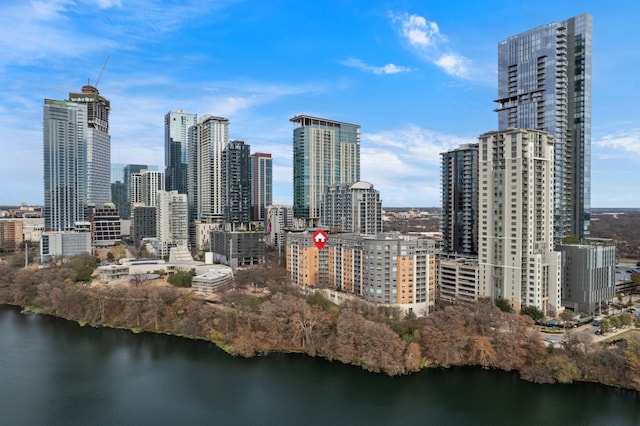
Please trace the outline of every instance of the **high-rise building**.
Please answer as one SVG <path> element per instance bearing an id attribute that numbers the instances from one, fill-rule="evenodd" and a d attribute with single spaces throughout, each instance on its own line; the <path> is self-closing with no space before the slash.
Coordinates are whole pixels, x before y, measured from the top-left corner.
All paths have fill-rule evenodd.
<path id="1" fill-rule="evenodd" d="M 187 193 L 188 144 L 189 129 L 196 125 L 197 115 L 178 110 L 174 112 L 170 112 L 166 114 L 164 119 L 165 139 L 165 187 L 168 191 L 175 190 L 183 194 Z"/>
<path id="2" fill-rule="evenodd" d="M 523 306 L 532 306 L 546 313 L 561 311 L 561 253 L 553 250 L 553 225 L 554 141 L 548 133 L 536 130 L 509 129 L 504 131 L 489 132 L 479 136 L 479 255 L 480 295 L 509 301 L 513 309 L 519 312 Z"/>
<path id="3" fill-rule="evenodd" d="M 360 181 L 360 126 L 310 116 L 302 115 L 289 119 L 294 123 L 293 140 L 293 202 L 294 214 L 296 218 L 306 219 L 309 225 L 317 225 L 320 218 L 320 207 L 323 193 L 327 186 L 337 183 L 351 183 Z"/>
<path id="4" fill-rule="evenodd" d="M 251 221 L 264 221 L 266 218 L 266 208 L 273 203 L 273 186 L 272 156 L 268 153 L 255 153 L 251 155 L 251 200 L 252 212 Z"/>
<path id="5" fill-rule="evenodd" d="M 441 248 L 444 253 L 455 253 L 465 255 L 476 255 L 478 251 L 478 226 L 477 222 L 478 208 L 478 144 L 465 144 L 456 149 L 441 154 L 441 170 L 442 204 L 441 229 L 442 237 Z"/>
<path id="6" fill-rule="evenodd" d="M 143 238 L 154 238 L 157 236 L 156 221 L 156 216 L 157 208 L 155 207 L 139 206 L 134 209 L 133 214 L 133 226 L 132 237 L 134 244 L 138 245 Z"/>
<path id="7" fill-rule="evenodd" d="M 131 175 L 134 173 L 139 173 L 143 170 L 152 170 L 146 165 L 137 165 L 131 164 L 127 165 L 121 164 L 112 164 L 111 175 L 112 175 L 111 192 L 112 201 L 118 210 L 121 219 L 131 219 Z"/>
<path id="8" fill-rule="evenodd" d="M 586 13 L 569 19 L 540 26 L 502 41 L 498 46 L 498 105 L 499 131 L 511 128 L 535 129 L 547 131 L 555 140 L 554 236 L 557 242 L 568 235 L 580 239 L 589 236 L 590 216 L 590 153 L 591 137 L 592 17 Z"/>
<path id="9" fill-rule="evenodd" d="M 131 173 L 131 218 L 135 219 L 136 215 L 134 211 L 138 208 L 143 206 L 148 207 L 158 207 L 158 192 L 164 191 L 164 173 L 154 170 L 149 170 L 143 169 L 138 173 Z"/>
<path id="10" fill-rule="evenodd" d="M 91 205 L 100 206 L 111 201 L 110 185 L 111 161 L 111 141 L 109 133 L 109 123 L 110 101 L 100 95 L 96 87 L 87 85 L 81 88 L 81 93 L 69 93 L 69 101 L 87 106 L 87 113 L 86 117 L 87 123 L 86 141 L 87 145 L 87 155 L 86 159 L 87 165 L 86 173 L 87 177 L 87 203 Z"/>
<path id="11" fill-rule="evenodd" d="M 158 191 L 164 190 L 164 173 L 159 171 L 153 171 L 144 169 L 137 173 L 131 173 L 131 201 L 132 209 L 139 205 L 142 205 L 150 207 L 156 207 L 158 202 L 157 197 Z"/>
<path id="12" fill-rule="evenodd" d="M 379 192 L 369 182 L 358 182 L 354 183 L 344 183 L 329 185 L 324 192 L 321 210 L 321 225 L 340 232 L 374 235 L 383 231 L 382 220 L 382 203 Z"/>
<path id="13" fill-rule="evenodd" d="M 243 141 L 237 140 L 228 143 L 222 152 L 223 172 L 222 181 L 224 198 L 223 202 L 224 206 L 224 222 L 231 224 L 248 224 L 251 219 L 251 193 L 250 146 Z"/>
<path id="14" fill-rule="evenodd" d="M 160 253 L 155 253 L 160 257 L 168 256 L 170 247 L 183 246 L 187 246 L 188 242 L 188 225 L 187 198 L 187 194 L 180 194 L 176 191 L 167 191 L 159 190 L 157 194 L 156 223 L 156 236 L 160 241 Z"/>
<path id="15" fill-rule="evenodd" d="M 206 115 L 201 118 L 196 126 L 191 127 L 189 132 L 188 173 L 188 184 L 189 214 L 191 220 L 202 222 L 218 222 L 223 220 L 225 211 L 224 207 L 223 170 L 222 154 L 229 141 L 229 119 Z"/>
<path id="16" fill-rule="evenodd" d="M 77 222 L 86 221 L 87 215 L 87 104 L 79 104 L 74 102 L 44 99 L 43 128 L 44 202 L 44 225 L 46 231 L 62 231 L 74 229 Z"/>
<path id="17" fill-rule="evenodd" d="M 283 247 L 284 243 L 286 230 L 292 229 L 294 225 L 293 207 L 290 205 L 268 205 L 265 222 L 265 244 L 280 249 Z"/>

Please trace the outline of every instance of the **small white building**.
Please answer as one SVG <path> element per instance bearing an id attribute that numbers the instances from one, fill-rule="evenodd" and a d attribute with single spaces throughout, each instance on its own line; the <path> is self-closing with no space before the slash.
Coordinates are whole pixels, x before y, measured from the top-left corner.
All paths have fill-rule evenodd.
<path id="1" fill-rule="evenodd" d="M 230 267 L 222 265 L 211 265 L 211 268 L 209 269 L 203 274 L 193 277 L 192 282 L 192 288 L 196 294 L 205 295 L 209 295 L 213 294 L 224 287 L 233 283 L 233 273 Z"/>

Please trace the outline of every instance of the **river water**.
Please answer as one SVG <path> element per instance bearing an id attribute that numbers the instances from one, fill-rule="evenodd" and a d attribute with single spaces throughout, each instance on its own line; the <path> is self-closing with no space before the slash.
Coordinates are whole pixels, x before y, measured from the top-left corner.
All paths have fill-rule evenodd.
<path id="1" fill-rule="evenodd" d="M 20 314 L 18 309 L 0 306 L 0 425 L 383 425 L 640 425 L 640 397 L 636 393 L 587 384 L 557 385 L 537 385 L 519 380 L 515 374 L 469 368 L 427 371 L 403 377 L 392 377 L 364 372 L 358 368 L 299 355 L 272 354 L 251 359 L 233 358 L 209 343 L 168 336 L 79 326 L 75 323 L 46 316 Z"/>

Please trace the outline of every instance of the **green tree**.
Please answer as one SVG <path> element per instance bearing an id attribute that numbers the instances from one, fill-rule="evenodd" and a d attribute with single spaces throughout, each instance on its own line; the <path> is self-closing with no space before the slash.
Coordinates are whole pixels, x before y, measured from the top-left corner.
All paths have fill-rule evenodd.
<path id="1" fill-rule="evenodd" d="M 521 310 L 521 315 L 526 315 L 530 317 L 535 321 L 539 321 L 543 319 L 545 317 L 544 316 L 543 312 L 534 306 L 524 306 Z"/>
<path id="2" fill-rule="evenodd" d="M 495 302 L 496 307 L 498 307 L 502 312 L 506 312 L 508 313 L 513 311 L 513 309 L 508 300 L 507 300 L 503 298 L 497 298 Z"/>
<path id="3" fill-rule="evenodd" d="M 192 283 L 193 273 L 190 271 L 179 271 L 168 277 L 168 282 L 174 286 L 183 287 L 191 287 Z"/>
<path id="4" fill-rule="evenodd" d="M 93 272 L 97 265 L 97 261 L 96 258 L 88 253 L 85 253 L 71 257 L 65 264 L 65 267 L 69 268 L 72 272 L 72 278 L 75 282 L 86 281 L 90 281 Z"/>
<path id="5" fill-rule="evenodd" d="M 311 306 L 317 306 L 322 309 L 326 311 L 330 311 L 336 307 L 332 302 L 325 298 L 322 292 L 317 291 L 310 295 L 306 297 L 306 302 Z"/>

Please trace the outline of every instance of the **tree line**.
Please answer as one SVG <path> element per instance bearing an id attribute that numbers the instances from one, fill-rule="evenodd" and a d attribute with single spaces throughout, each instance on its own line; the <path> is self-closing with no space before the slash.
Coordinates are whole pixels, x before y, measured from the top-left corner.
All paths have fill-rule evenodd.
<path id="1" fill-rule="evenodd" d="M 544 346 L 531 318 L 502 311 L 487 301 L 466 305 L 447 306 L 424 318 L 401 314 L 398 309 L 353 301 L 341 306 L 334 305 L 320 293 L 305 295 L 289 284 L 286 270 L 275 265 L 262 265 L 236 273 L 236 286 L 222 293 L 220 302 L 214 303 L 198 298 L 188 289 L 145 283 L 139 286 L 90 286 L 76 279 L 78 275 L 68 262 L 41 269 L 23 269 L 6 262 L 0 262 L 0 302 L 35 308 L 40 312 L 95 325 L 174 334 L 213 341 L 232 355 L 249 356 L 274 351 L 303 353 L 358 366 L 370 371 L 394 375 L 408 374 L 424 368 L 475 365 L 485 368 L 519 372 L 523 379 L 541 383 L 591 381 L 640 391 L 640 338 L 632 336 L 612 345 L 592 343 L 590 333 L 568 334 L 563 347 Z"/>

